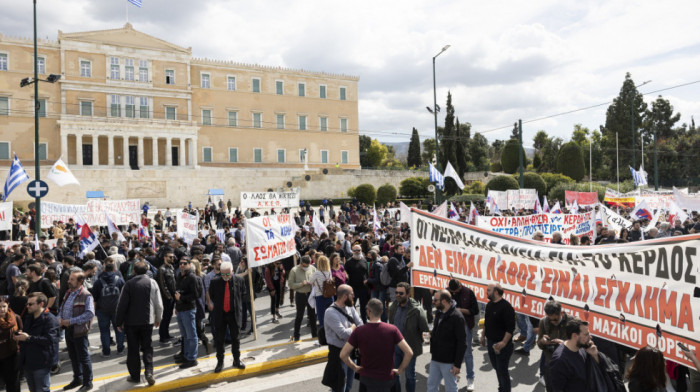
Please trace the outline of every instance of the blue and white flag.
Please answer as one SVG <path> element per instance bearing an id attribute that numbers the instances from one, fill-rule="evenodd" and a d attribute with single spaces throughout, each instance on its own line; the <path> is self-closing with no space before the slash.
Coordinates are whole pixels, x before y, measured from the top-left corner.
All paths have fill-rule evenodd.
<path id="1" fill-rule="evenodd" d="M 643 166 L 640 166 L 640 170 L 636 172 L 634 168 L 630 166 L 633 181 L 635 186 L 646 185 L 648 185 L 647 178 L 647 173 L 644 171 Z"/>
<path id="2" fill-rule="evenodd" d="M 16 155 L 15 155 L 7 178 L 4 186 L 3 197 L 2 201 L 4 202 L 7 198 L 10 193 L 18 186 L 26 181 L 30 179 Z"/>
<path id="3" fill-rule="evenodd" d="M 435 183 L 436 183 L 436 187 L 442 190 L 444 189 L 444 176 L 431 164 L 433 163 L 429 163 L 429 181 Z"/>
<path id="4" fill-rule="evenodd" d="M 140 8 L 141 6 L 142 8 L 142 0 L 126 0 L 130 3 L 131 3 L 136 6 Z"/>

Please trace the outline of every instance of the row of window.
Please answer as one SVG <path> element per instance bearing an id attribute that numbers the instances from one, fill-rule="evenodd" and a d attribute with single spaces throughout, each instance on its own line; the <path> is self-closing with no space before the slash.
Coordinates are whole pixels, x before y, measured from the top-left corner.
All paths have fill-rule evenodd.
<path id="1" fill-rule="evenodd" d="M 202 163 L 213 163 L 213 147 L 202 147 Z M 263 148 L 253 148 L 253 163 L 263 163 Z M 286 149 L 277 149 L 277 158 L 276 163 L 287 163 Z M 238 148 L 229 148 L 229 163 L 238 163 Z M 320 150 L 321 164 L 328 164 L 330 159 L 329 150 Z M 348 164 L 349 158 L 349 153 L 346 149 L 341 151 L 340 163 L 344 164 Z M 304 158 L 306 153 L 306 149 L 299 149 L 298 163 L 305 163 Z"/>
<path id="2" fill-rule="evenodd" d="M 11 149 L 10 146 L 10 142 L 4 142 L 0 141 L 0 160 L 8 160 L 12 159 L 10 153 Z M 47 160 L 48 152 L 48 143 L 39 143 L 39 160 Z M 25 159 L 28 157 L 19 157 Z M 34 149 L 31 150 L 34 151 Z"/>
<path id="3" fill-rule="evenodd" d="M 10 112 L 10 102 L 9 97 L 4 97 L 0 96 L 0 116 L 8 116 Z M 39 117 L 46 117 L 46 99 L 39 99 L 38 101 L 39 105 L 39 109 L 38 114 Z"/>
<path id="4" fill-rule="evenodd" d="M 147 60 L 138 60 L 138 68 L 135 60 L 130 58 L 121 59 L 118 57 L 110 57 L 109 70 L 110 79 L 115 80 L 121 80 L 145 82 L 149 82 L 149 64 Z M 80 60 L 80 77 L 92 77 L 92 62 L 89 60 Z M 211 75 L 208 73 L 200 73 L 200 84 L 201 88 L 211 88 Z M 226 76 L 226 89 L 232 91 L 237 91 L 236 76 Z M 256 77 L 251 79 L 251 91 L 258 93 L 262 91 L 262 84 L 261 79 Z M 171 85 L 175 85 L 175 71 L 171 69 L 165 69 L 165 83 Z M 0 53 L 0 71 L 8 71 L 8 53 Z M 38 74 L 46 74 L 46 57 L 38 56 Z M 297 95 L 301 97 L 307 96 L 306 86 L 306 82 L 297 82 Z M 278 95 L 284 95 L 284 81 L 275 80 L 275 93 Z M 340 86 L 338 93 L 338 100 L 347 100 L 347 91 L 346 87 Z M 319 85 L 319 98 L 326 99 L 328 89 L 326 85 Z"/>

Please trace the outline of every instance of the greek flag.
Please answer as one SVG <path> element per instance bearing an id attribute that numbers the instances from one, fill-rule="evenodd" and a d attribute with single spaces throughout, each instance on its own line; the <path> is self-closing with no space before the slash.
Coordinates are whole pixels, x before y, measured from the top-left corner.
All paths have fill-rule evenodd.
<path id="1" fill-rule="evenodd" d="M 429 163 L 429 181 L 435 183 L 436 183 L 437 188 L 438 188 L 442 190 L 444 189 L 444 176 L 431 164 L 433 163 Z"/>
<path id="2" fill-rule="evenodd" d="M 127 1 L 138 7 L 142 7 L 142 0 L 129 0 Z"/>
<path id="3" fill-rule="evenodd" d="M 633 181 L 635 186 L 646 185 L 648 185 L 647 178 L 647 173 L 644 171 L 643 166 L 640 166 L 640 170 L 636 171 L 630 166 Z"/>
<path id="4" fill-rule="evenodd" d="M 7 178 L 4 186 L 3 197 L 3 203 L 12 191 L 18 186 L 26 181 L 30 179 L 16 155 L 15 155 Z"/>

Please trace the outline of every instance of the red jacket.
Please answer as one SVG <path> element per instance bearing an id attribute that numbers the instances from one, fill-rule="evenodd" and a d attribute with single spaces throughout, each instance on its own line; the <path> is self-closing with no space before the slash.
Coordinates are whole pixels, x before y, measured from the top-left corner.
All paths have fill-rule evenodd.
<path id="1" fill-rule="evenodd" d="M 275 286 L 273 285 L 273 281 L 271 272 L 271 268 L 266 267 L 265 270 L 265 281 L 269 291 L 275 290 Z M 285 272 L 284 268 L 282 264 L 280 264 L 279 267 L 279 279 L 280 283 L 279 287 L 283 289 L 285 282 L 284 280 Z M 272 267 L 275 268 L 277 267 Z"/>

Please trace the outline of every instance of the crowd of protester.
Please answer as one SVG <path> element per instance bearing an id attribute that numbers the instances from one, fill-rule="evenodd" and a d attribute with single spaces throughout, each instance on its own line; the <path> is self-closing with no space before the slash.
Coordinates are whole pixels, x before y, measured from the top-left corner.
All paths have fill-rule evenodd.
<path id="1" fill-rule="evenodd" d="M 209 353 L 214 342 L 217 358 L 216 372 L 223 370 L 224 344 L 231 344 L 234 367 L 243 369 L 239 346 L 240 336 L 252 333 L 251 294 L 270 296 L 270 323 L 289 323 L 291 342 L 301 340 L 304 317 L 309 334 L 330 348 L 322 383 L 335 391 L 350 391 L 357 372 L 363 391 L 401 390 L 401 378 L 405 378 L 405 390 L 413 392 L 416 384 L 415 361 L 429 341 L 430 366 L 427 390 L 436 391 L 442 382 L 447 391 L 456 391 L 462 364 L 466 371 L 467 391 L 474 390 L 473 344 L 485 345 L 501 391 L 510 391 L 509 361 L 512 354 L 529 356 L 538 346 L 540 358 L 540 381 L 548 391 L 615 390 L 626 378 L 629 391 L 664 391 L 667 382 L 675 383 L 676 390 L 699 390 L 700 376 L 697 370 L 664 361 L 663 354 L 650 346 L 638 351 L 589 335 L 587 323 L 567 315 L 556 301 L 547 302 L 542 319 L 516 315 L 497 284 L 489 285 L 486 313 L 470 289 L 453 278 L 445 289 L 435 291 L 411 286 L 410 226 L 401 222 L 400 209 L 393 204 L 378 207 L 381 228 L 374 230 L 372 207 L 354 200 L 335 206 L 331 199 L 314 208 L 308 202 L 290 211 L 238 209 L 220 199 L 198 210 L 189 205 L 182 210 L 200 215 L 199 234 L 190 245 L 176 235 L 176 216 L 170 209 L 151 211 L 145 204 L 141 223 L 154 237 L 139 236 L 137 223 L 131 224 L 120 233 L 98 232 L 99 247 L 82 253 L 75 221 L 57 222 L 34 237 L 33 212 L 15 212 L 12 234 L 2 234 L 15 242 L 0 249 L 0 362 L 7 391 L 18 391 L 22 376 L 32 391 L 47 390 L 51 375 L 63 371 L 58 358 L 59 345 L 67 346 L 74 380 L 64 390 L 80 387 L 79 392 L 92 390 L 92 368 L 87 333 L 95 316 L 100 333 L 101 357 L 120 355 L 126 350 L 129 381 L 140 382 L 142 361 L 146 382 L 154 384 L 150 334 L 157 328 L 160 344 L 178 344 L 181 350 L 173 359 L 182 369 L 196 366 L 200 344 Z M 298 228 L 295 237 L 297 255 L 248 271 L 245 248 L 245 220 L 255 216 L 291 212 Z M 700 232 L 700 218 L 694 214 L 685 221 L 661 222 L 651 229 L 648 221 L 635 221 L 632 228 L 616 232 L 600 224 L 596 229 L 595 244 L 644 240 Z M 283 320 L 279 309 L 287 302 L 296 309 L 294 320 Z M 469 222 L 469 205 L 456 203 L 460 221 Z M 590 245 L 593 239 L 571 237 L 571 245 Z M 504 215 L 529 215 L 532 210 L 504 211 Z M 319 235 L 314 228 L 315 217 L 327 230 Z M 699 364 L 693 351 L 684 351 L 698 369 Z M 487 215 L 484 202 L 478 202 L 479 215 Z M 562 243 L 561 234 L 555 233 L 551 242 Z M 619 214 L 628 217 L 631 209 L 621 208 Z M 479 338 L 479 319 L 483 317 L 484 328 Z M 413 206 L 433 210 L 434 204 Z M 684 386 L 689 372 L 692 385 Z M 170 325 L 176 312 L 177 327 Z M 247 274 L 253 274 L 251 289 Z M 177 329 L 179 338 L 170 334 Z"/>

